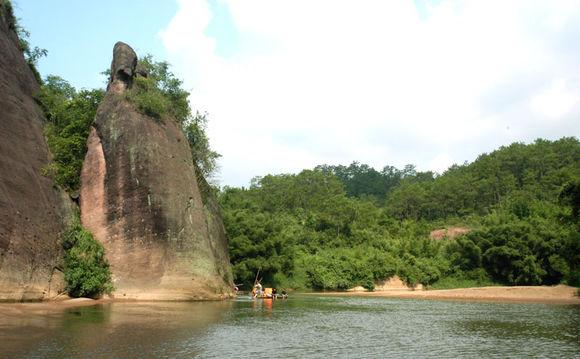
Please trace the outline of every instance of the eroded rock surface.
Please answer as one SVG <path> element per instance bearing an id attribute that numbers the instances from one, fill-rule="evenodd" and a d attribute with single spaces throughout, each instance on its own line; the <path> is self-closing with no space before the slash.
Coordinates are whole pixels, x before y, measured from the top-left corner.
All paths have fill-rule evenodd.
<path id="1" fill-rule="evenodd" d="M 113 58 L 110 71 L 111 75 L 107 91 L 112 92 L 121 93 L 130 86 L 137 67 L 137 56 L 133 49 L 128 45 L 122 42 L 117 42 L 114 47 L 113 52 Z"/>
<path id="2" fill-rule="evenodd" d="M 459 227 L 450 227 L 448 228 L 447 228 L 435 230 L 431 232 L 429 238 L 435 240 L 450 239 L 454 239 L 460 236 L 468 233 L 471 231 L 469 228 Z"/>
<path id="3" fill-rule="evenodd" d="M 201 196 L 188 143 L 177 123 L 170 119 L 160 121 L 139 113 L 123 96 L 136 73 L 134 52 L 127 44 L 119 43 L 115 46 L 111 70 L 111 77 L 107 93 L 97 112 L 95 123 L 88 142 L 88 149 L 81 176 L 81 221 L 104 246 L 112 270 L 116 298 L 156 299 L 169 300 L 211 299 L 232 295 L 232 278 L 223 226 L 217 206 L 210 197 L 204 202 Z"/>
<path id="4" fill-rule="evenodd" d="M 11 20 L 0 4 L 0 300 L 36 300 L 54 297 L 64 290 L 62 270 L 62 250 L 58 240 L 60 233 L 64 228 L 64 220 L 67 216 L 67 199 L 64 193 L 54 187 L 51 180 L 41 174 L 43 167 L 49 163 L 49 153 L 42 129 L 43 123 L 43 116 L 33 97 L 39 90 L 37 83 L 19 48 L 18 39 L 10 25 Z"/>

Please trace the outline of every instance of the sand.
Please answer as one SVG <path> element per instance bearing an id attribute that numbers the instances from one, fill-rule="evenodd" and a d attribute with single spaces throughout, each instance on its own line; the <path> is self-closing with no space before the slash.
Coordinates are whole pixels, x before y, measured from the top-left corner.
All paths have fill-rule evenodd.
<path id="1" fill-rule="evenodd" d="M 456 300 L 479 301 L 499 301 L 512 302 L 535 303 L 568 304 L 576 304 L 580 305 L 580 298 L 577 294 L 577 288 L 563 285 L 556 286 L 532 286 L 502 287 L 496 286 L 458 289 L 440 290 L 396 290 L 398 289 L 370 292 L 336 292 L 310 293 L 315 295 L 350 296 L 379 297 L 408 298 L 431 299 Z"/>

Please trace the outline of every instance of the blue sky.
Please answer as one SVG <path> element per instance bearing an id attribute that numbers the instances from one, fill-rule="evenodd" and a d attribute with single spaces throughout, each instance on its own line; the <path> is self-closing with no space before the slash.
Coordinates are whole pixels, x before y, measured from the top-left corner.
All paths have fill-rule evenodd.
<path id="1" fill-rule="evenodd" d="M 477 155 L 516 141 L 528 143 L 539 137 L 552 139 L 580 134 L 580 2 L 572 0 L 486 0 L 417 0 L 413 1 L 287 0 L 46 1 L 16 0 L 16 11 L 24 26 L 32 32 L 31 43 L 49 50 L 49 56 L 39 62 L 41 74 L 59 74 L 77 87 L 102 86 L 104 79 L 99 73 L 110 65 L 112 46 L 118 39 L 127 42 L 141 55 L 148 53 L 173 64 L 173 70 L 191 92 L 190 103 L 194 109 L 209 113 L 208 131 L 212 147 L 222 154 L 219 180 L 224 185 L 247 185 L 252 177 L 272 173 L 288 173 L 322 164 L 347 164 L 356 160 L 379 169 L 386 165 L 416 164 L 419 169 L 442 172 L 451 164 L 474 160 Z"/>
<path id="2" fill-rule="evenodd" d="M 60 75 L 69 81 L 76 87 L 101 87 L 105 78 L 99 74 L 110 66 L 113 45 L 119 40 L 127 42 L 140 54 L 152 53 L 156 58 L 162 59 L 166 57 L 163 45 L 158 35 L 159 30 L 167 25 L 177 10 L 177 3 L 173 1 L 142 0 L 138 1 L 120 1 L 110 0 L 86 1 L 56 0 L 52 1 L 34 0 L 13 0 L 14 6 L 21 23 L 31 34 L 31 44 L 49 50 L 48 57 L 42 59 L 39 64 L 39 70 L 43 75 L 52 74 Z"/>

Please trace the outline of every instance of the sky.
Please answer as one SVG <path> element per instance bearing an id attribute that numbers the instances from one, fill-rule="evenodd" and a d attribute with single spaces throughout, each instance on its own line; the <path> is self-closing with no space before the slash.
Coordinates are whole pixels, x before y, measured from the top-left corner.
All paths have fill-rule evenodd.
<path id="1" fill-rule="evenodd" d="M 113 44 L 120 39 L 132 45 L 139 55 L 152 54 L 156 59 L 169 61 L 176 76 L 184 80 L 184 87 L 191 92 L 190 101 L 193 110 L 208 113 L 208 133 L 212 147 L 222 155 L 217 179 L 221 185 L 246 186 L 254 176 L 295 172 L 321 164 L 347 165 L 356 160 L 374 167 L 416 165 L 418 169 L 443 173 L 450 165 L 473 161 L 480 154 L 514 142 L 532 143 L 536 138 L 554 139 L 580 135 L 580 1 L 561 0 L 483 1 L 439 0 L 392 1 L 300 0 L 219 0 L 65 1 L 15 0 L 16 15 L 31 33 L 31 44 L 48 49 L 49 55 L 38 63 L 41 74 L 58 74 L 79 88 L 103 86 L 105 79 L 100 73 L 110 65 Z"/>

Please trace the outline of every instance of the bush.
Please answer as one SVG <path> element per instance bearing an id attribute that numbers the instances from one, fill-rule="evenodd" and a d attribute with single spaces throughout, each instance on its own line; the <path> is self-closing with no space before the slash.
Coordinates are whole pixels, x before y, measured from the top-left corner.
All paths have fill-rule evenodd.
<path id="1" fill-rule="evenodd" d="M 217 160 L 220 156 L 217 152 L 210 149 L 209 140 L 205 131 L 207 123 L 207 114 L 196 113 L 196 115 L 188 119 L 182 123 L 182 130 L 189 143 L 195 166 L 197 171 L 197 175 L 209 180 L 218 169 Z"/>
<path id="2" fill-rule="evenodd" d="M 430 289 L 443 289 L 466 288 L 498 285 L 492 281 L 487 275 L 483 269 L 479 269 L 471 272 L 463 273 L 460 272 L 450 276 L 441 278 L 436 282 L 429 286 Z"/>
<path id="3" fill-rule="evenodd" d="M 68 294 L 73 297 L 97 297 L 105 293 L 110 293 L 113 289 L 111 281 L 111 275 L 108 262 L 106 260 L 103 246 L 93 238 L 92 234 L 83 228 L 77 220 L 63 236 L 62 245 L 65 250 L 65 258 L 64 273 Z"/>
<path id="4" fill-rule="evenodd" d="M 127 99 L 134 103 L 138 110 L 144 114 L 153 118 L 160 120 L 167 115 L 170 104 L 168 99 L 164 95 L 156 86 L 154 78 L 137 77 L 134 81 L 133 86 L 126 94 Z"/>

